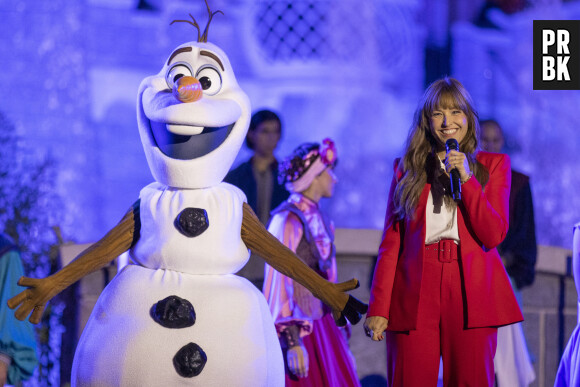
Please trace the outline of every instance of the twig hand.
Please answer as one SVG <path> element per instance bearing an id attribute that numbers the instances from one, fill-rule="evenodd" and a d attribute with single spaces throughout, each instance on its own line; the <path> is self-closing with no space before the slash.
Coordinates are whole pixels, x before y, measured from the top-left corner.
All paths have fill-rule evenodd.
<path id="1" fill-rule="evenodd" d="M 59 292 L 55 292 L 51 277 L 43 279 L 35 279 L 27 277 L 21 277 L 18 282 L 18 285 L 28 287 L 27 289 L 8 300 L 7 304 L 12 309 L 18 308 L 15 312 L 15 317 L 19 320 L 23 321 L 30 315 L 29 321 L 34 324 L 40 323 L 45 307 L 48 301 Z"/>

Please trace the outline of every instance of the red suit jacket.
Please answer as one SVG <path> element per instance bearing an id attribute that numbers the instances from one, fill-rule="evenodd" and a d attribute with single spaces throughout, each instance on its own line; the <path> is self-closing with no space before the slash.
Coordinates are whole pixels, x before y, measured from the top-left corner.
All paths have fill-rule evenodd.
<path id="1" fill-rule="evenodd" d="M 474 176 L 462 185 L 462 197 L 457 214 L 458 230 L 460 241 L 459 252 L 467 309 L 467 328 L 500 326 L 522 321 L 523 318 L 504 267 L 496 248 L 506 236 L 508 228 L 510 183 L 511 177 L 509 156 L 479 151 L 476 158 L 489 172 L 489 180 L 484 189 Z M 389 196 L 384 231 L 372 284 L 368 316 L 382 316 L 389 319 L 388 329 L 394 331 L 407 331 L 416 329 L 423 269 L 426 229 L 426 205 L 431 185 L 427 183 L 423 190 L 413 219 L 395 220 L 393 214 L 393 196 L 397 181 L 402 177 L 397 158 Z"/>

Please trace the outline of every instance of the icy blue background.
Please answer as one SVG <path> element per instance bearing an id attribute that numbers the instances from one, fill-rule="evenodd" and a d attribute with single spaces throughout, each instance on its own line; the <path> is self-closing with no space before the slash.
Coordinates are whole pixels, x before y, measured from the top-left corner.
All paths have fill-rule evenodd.
<path id="1" fill-rule="evenodd" d="M 269 107 L 282 113 L 285 129 L 279 155 L 284 156 L 302 141 L 319 141 L 328 135 L 337 141 L 340 161 L 337 171 L 340 181 L 335 198 L 325 204 L 339 228 L 382 228 L 393 158 L 399 156 L 418 99 L 426 84 L 425 47 L 450 48 L 449 73 L 462 81 L 473 96 L 482 118 L 495 117 L 504 125 L 508 141 L 506 150 L 512 157 L 513 166 L 531 176 L 539 243 L 571 248 L 572 225 L 580 219 L 579 127 L 580 91 L 533 91 L 532 86 L 532 19 L 579 19 L 579 2 L 535 1 L 528 10 L 511 16 L 492 14 L 500 29 L 482 30 L 470 24 L 482 1 L 372 0 L 287 1 L 211 0 L 212 9 L 223 9 L 225 16 L 217 15 L 210 28 L 209 40 L 226 50 L 241 85 L 256 108 Z M 195 30 L 186 24 L 168 25 L 174 19 L 185 19 L 190 12 L 205 26 L 205 6 L 201 0 L 179 1 L 148 1 L 154 10 L 138 9 L 138 1 L 116 0 L 0 0 L 0 109 L 11 120 L 31 151 L 56 157 L 59 168 L 57 187 L 65 206 L 61 227 L 66 240 L 81 242 L 95 241 L 114 225 L 137 198 L 142 187 L 152 181 L 139 140 L 135 115 L 137 88 L 142 78 L 157 73 L 171 51 L 179 44 L 195 39 Z M 247 159 L 248 151 L 243 148 L 237 162 Z"/>

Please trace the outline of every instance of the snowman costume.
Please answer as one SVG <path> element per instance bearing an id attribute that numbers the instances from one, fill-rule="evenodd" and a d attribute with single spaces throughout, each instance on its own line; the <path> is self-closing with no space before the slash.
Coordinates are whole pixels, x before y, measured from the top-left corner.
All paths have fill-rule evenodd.
<path id="1" fill-rule="evenodd" d="M 103 292 L 88 322 L 75 355 L 72 378 L 80 385 L 119 385 L 282 386 L 284 378 L 282 355 L 268 306 L 262 294 L 246 279 L 234 275 L 248 260 L 249 252 L 240 235 L 245 195 L 237 188 L 221 181 L 229 169 L 245 137 L 251 111 L 249 101 L 237 84 L 227 57 L 217 46 L 206 43 L 188 43 L 177 48 L 159 74 L 144 80 L 139 91 L 138 113 L 140 134 L 149 165 L 156 181 L 143 189 L 140 195 L 139 215 L 141 224 L 139 239 L 129 252 L 134 263 L 126 267 Z M 172 295 L 188 300 L 195 310 L 195 323 L 189 327 L 175 329 L 163 327 L 150 316 L 151 306 Z M 175 78 L 196 76 L 200 78 L 206 77 L 217 92 L 211 96 L 205 95 L 193 102 L 182 102 L 167 90 Z M 206 354 L 207 360 L 201 372 L 193 377 L 184 377 L 175 370 L 172 362 L 179 350 L 191 342 L 195 344 Z M 181 144 L 181 149 L 172 149 L 171 138 L 158 139 L 154 135 L 165 130 L 179 138 L 189 136 L 193 143 L 197 131 L 202 136 L 210 136 L 219 131 L 230 131 L 225 140 L 208 153 L 187 160 L 187 145 L 191 146 L 193 156 L 207 151 L 196 144 Z M 180 214 L 186 209 L 201 209 L 206 212 L 208 228 L 193 238 L 174 226 Z"/>

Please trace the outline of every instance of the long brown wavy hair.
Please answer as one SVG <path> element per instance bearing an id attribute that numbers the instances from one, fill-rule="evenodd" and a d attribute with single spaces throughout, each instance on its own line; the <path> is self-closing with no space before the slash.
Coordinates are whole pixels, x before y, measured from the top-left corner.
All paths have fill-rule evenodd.
<path id="1" fill-rule="evenodd" d="M 420 196 L 426 183 L 432 180 L 434 171 L 439 171 L 439 161 L 436 154 L 440 146 L 431 131 L 430 119 L 434 110 L 455 108 L 463 111 L 467 118 L 468 126 L 466 134 L 459 146 L 461 152 L 465 153 L 468 160 L 470 170 L 474 173 L 474 177 L 484 186 L 490 176 L 485 167 L 477 161 L 475 156 L 478 150 L 480 128 L 478 121 L 478 115 L 474 108 L 470 95 L 460 82 L 453 78 L 445 77 L 432 83 L 425 91 L 415 112 L 413 122 L 408 135 L 403 159 L 398 168 L 402 174 L 394 193 L 394 217 L 399 220 L 408 217 L 413 217 Z M 456 205 L 447 195 L 445 199 L 447 205 Z"/>

